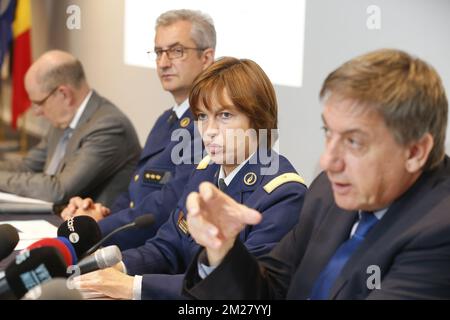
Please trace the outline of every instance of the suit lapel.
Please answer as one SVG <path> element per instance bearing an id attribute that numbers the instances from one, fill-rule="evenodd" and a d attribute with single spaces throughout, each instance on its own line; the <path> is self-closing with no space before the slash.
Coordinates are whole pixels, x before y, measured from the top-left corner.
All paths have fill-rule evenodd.
<path id="1" fill-rule="evenodd" d="M 52 127 L 48 135 L 48 149 L 46 161 L 46 166 L 49 164 L 52 158 L 58 144 L 64 132 L 62 129 Z"/>
<path id="2" fill-rule="evenodd" d="M 430 178 L 430 174 L 423 174 L 417 182 L 407 192 L 391 205 L 383 217 L 373 228 L 367 235 L 365 239 L 352 255 L 342 270 L 330 292 L 330 298 L 335 299 L 354 275 L 362 272 L 366 275 L 366 268 L 370 265 L 375 263 L 373 259 L 380 258 L 373 252 L 381 252 L 386 251 L 385 245 L 389 245 L 387 239 L 396 239 L 399 233 L 404 232 L 409 226 L 422 218 L 423 213 L 429 210 L 430 205 L 421 195 L 425 194 L 434 198 L 437 194 L 429 193 L 430 186 L 433 182 L 428 181 Z M 416 198 L 421 200 L 419 207 L 416 202 Z"/>
<path id="3" fill-rule="evenodd" d="M 380 258 L 373 252 L 382 252 L 386 251 L 385 245 L 389 245 L 387 239 L 396 239 L 399 233 L 404 232 L 409 226 L 422 218 L 423 213 L 428 211 L 430 204 L 420 196 L 424 194 L 436 196 L 423 188 L 428 189 L 429 185 L 427 181 L 429 179 L 428 174 L 424 174 L 417 183 L 395 202 L 390 206 L 388 210 L 382 218 L 367 235 L 361 244 L 351 256 L 341 272 L 330 292 L 330 299 L 336 298 L 348 282 L 355 274 L 363 272 L 365 275 L 367 266 L 375 263 L 370 260 Z M 415 199 L 421 199 L 421 204 L 418 206 Z"/>
<path id="4" fill-rule="evenodd" d="M 304 261 L 300 266 L 294 276 L 293 283 L 302 283 L 302 285 L 290 287 L 293 290 L 288 293 L 288 297 L 296 299 L 301 299 L 309 297 L 313 286 L 318 277 L 338 248 L 342 243 L 348 239 L 353 225 L 357 218 L 357 213 L 345 211 L 332 205 L 323 221 L 314 232 L 311 239 L 302 261 Z"/>
<path id="5" fill-rule="evenodd" d="M 78 148 L 79 142 L 84 133 L 83 127 L 89 123 L 89 121 L 100 106 L 101 98 L 94 90 L 87 104 L 85 109 L 80 118 L 76 128 L 73 132 L 71 137 L 67 145 L 66 154 L 68 155 L 75 151 Z M 61 130 L 61 135 L 63 132 Z M 65 162 L 63 159 L 63 163 Z"/>
<path id="6" fill-rule="evenodd" d="M 172 110 L 167 110 L 162 116 L 160 120 L 154 126 L 151 133 L 148 138 L 142 154 L 141 155 L 141 161 L 149 158 L 160 152 L 162 150 L 167 147 L 168 143 L 170 140 L 170 136 L 172 131 L 169 122 L 168 124 L 168 119 Z"/>
<path id="7" fill-rule="evenodd" d="M 182 127 L 181 123 L 184 118 L 189 118 L 189 126 L 193 126 L 193 119 L 192 114 L 189 109 L 184 113 L 181 119 L 179 119 L 173 124 L 168 123 L 169 117 L 173 109 L 168 109 L 163 115 L 158 123 L 156 123 L 147 141 L 143 152 L 141 156 L 141 161 L 149 158 L 167 148 L 170 143 L 179 143 L 179 141 L 171 141 L 171 136 L 174 131 L 181 128 L 186 128 Z"/>
<path id="8" fill-rule="evenodd" d="M 253 193 L 262 181 L 259 176 L 259 164 L 250 164 L 250 159 L 241 169 L 236 175 L 231 182 L 227 189 L 227 194 L 231 197 L 236 201 L 240 203 L 245 203 L 248 197 L 246 194 L 249 193 Z"/>
<path id="9" fill-rule="evenodd" d="M 88 123 L 90 119 L 100 106 L 101 99 L 95 91 L 93 91 L 84 111 L 82 114 L 75 130 L 74 130 L 66 147 L 65 155 L 61 163 L 58 168 L 58 173 L 64 168 L 66 161 L 66 156 L 71 154 L 76 151 L 78 147 L 83 131 L 84 133 L 83 127 Z M 53 134 L 52 141 L 49 145 L 49 151 L 48 155 L 47 162 L 50 161 L 61 138 L 64 133 L 64 130 L 58 129 L 53 129 L 55 130 Z"/>

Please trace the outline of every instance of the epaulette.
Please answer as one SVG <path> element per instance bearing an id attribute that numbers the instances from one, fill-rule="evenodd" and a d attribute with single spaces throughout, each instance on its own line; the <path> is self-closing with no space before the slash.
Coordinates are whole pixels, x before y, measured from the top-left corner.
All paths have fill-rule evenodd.
<path id="1" fill-rule="evenodd" d="M 273 179 L 269 182 L 263 187 L 264 189 L 268 194 L 272 193 L 275 189 L 284 184 L 290 182 L 295 182 L 300 183 L 305 185 L 304 179 L 296 173 L 285 173 Z"/>
<path id="2" fill-rule="evenodd" d="M 211 159 L 209 155 L 206 156 L 206 157 L 201 160 L 196 169 L 199 170 L 203 170 L 207 168 L 209 164 Z"/>

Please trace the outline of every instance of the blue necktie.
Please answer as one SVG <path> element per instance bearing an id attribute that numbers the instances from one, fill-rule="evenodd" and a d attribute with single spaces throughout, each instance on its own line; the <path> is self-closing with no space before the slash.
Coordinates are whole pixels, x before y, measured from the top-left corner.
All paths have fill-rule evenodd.
<path id="1" fill-rule="evenodd" d="M 364 239 L 365 236 L 370 229 L 375 225 L 378 220 L 372 212 L 361 212 L 361 217 L 357 227 L 356 231 L 352 237 L 343 243 L 342 243 L 328 263 L 324 270 L 323 270 L 314 284 L 310 298 L 313 300 L 324 300 L 328 298 L 332 287 L 348 260 Z"/>
<path id="2" fill-rule="evenodd" d="M 57 147 L 56 147 L 51 160 L 45 171 L 46 175 L 54 175 L 56 172 L 59 165 L 65 154 L 66 148 L 72 132 L 74 130 L 73 129 L 69 127 L 65 129 L 63 134 L 58 143 Z"/>

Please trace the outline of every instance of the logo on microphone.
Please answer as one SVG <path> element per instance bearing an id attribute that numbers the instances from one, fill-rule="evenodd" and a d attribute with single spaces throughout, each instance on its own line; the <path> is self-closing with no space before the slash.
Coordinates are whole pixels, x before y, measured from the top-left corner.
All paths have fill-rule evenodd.
<path id="1" fill-rule="evenodd" d="M 74 232 L 69 235 L 69 239 L 71 243 L 78 243 L 78 242 L 80 238 L 78 234 L 79 233 Z"/>
<path id="2" fill-rule="evenodd" d="M 74 219 L 72 216 L 71 218 L 67 220 L 67 226 L 69 230 L 69 231 L 74 232 L 75 232 L 74 225 L 73 226 L 74 220 Z"/>

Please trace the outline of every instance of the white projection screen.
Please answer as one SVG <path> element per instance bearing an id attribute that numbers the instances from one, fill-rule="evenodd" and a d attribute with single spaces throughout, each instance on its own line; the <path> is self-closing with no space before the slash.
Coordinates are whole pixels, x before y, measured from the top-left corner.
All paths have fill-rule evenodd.
<path id="1" fill-rule="evenodd" d="M 264 69 L 274 84 L 293 87 L 301 87 L 303 76 L 303 64 L 305 17 L 305 0 L 280 0 L 276 1 L 260 0 L 230 0 L 224 1 L 204 0 L 125 0 L 125 15 L 124 62 L 128 65 L 151 68 L 155 68 L 155 62 L 148 57 L 147 52 L 153 49 L 155 19 L 163 12 L 173 9 L 189 9 L 200 10 L 210 15 L 214 21 L 217 33 L 217 46 L 216 57 L 227 56 L 252 59 Z"/>

